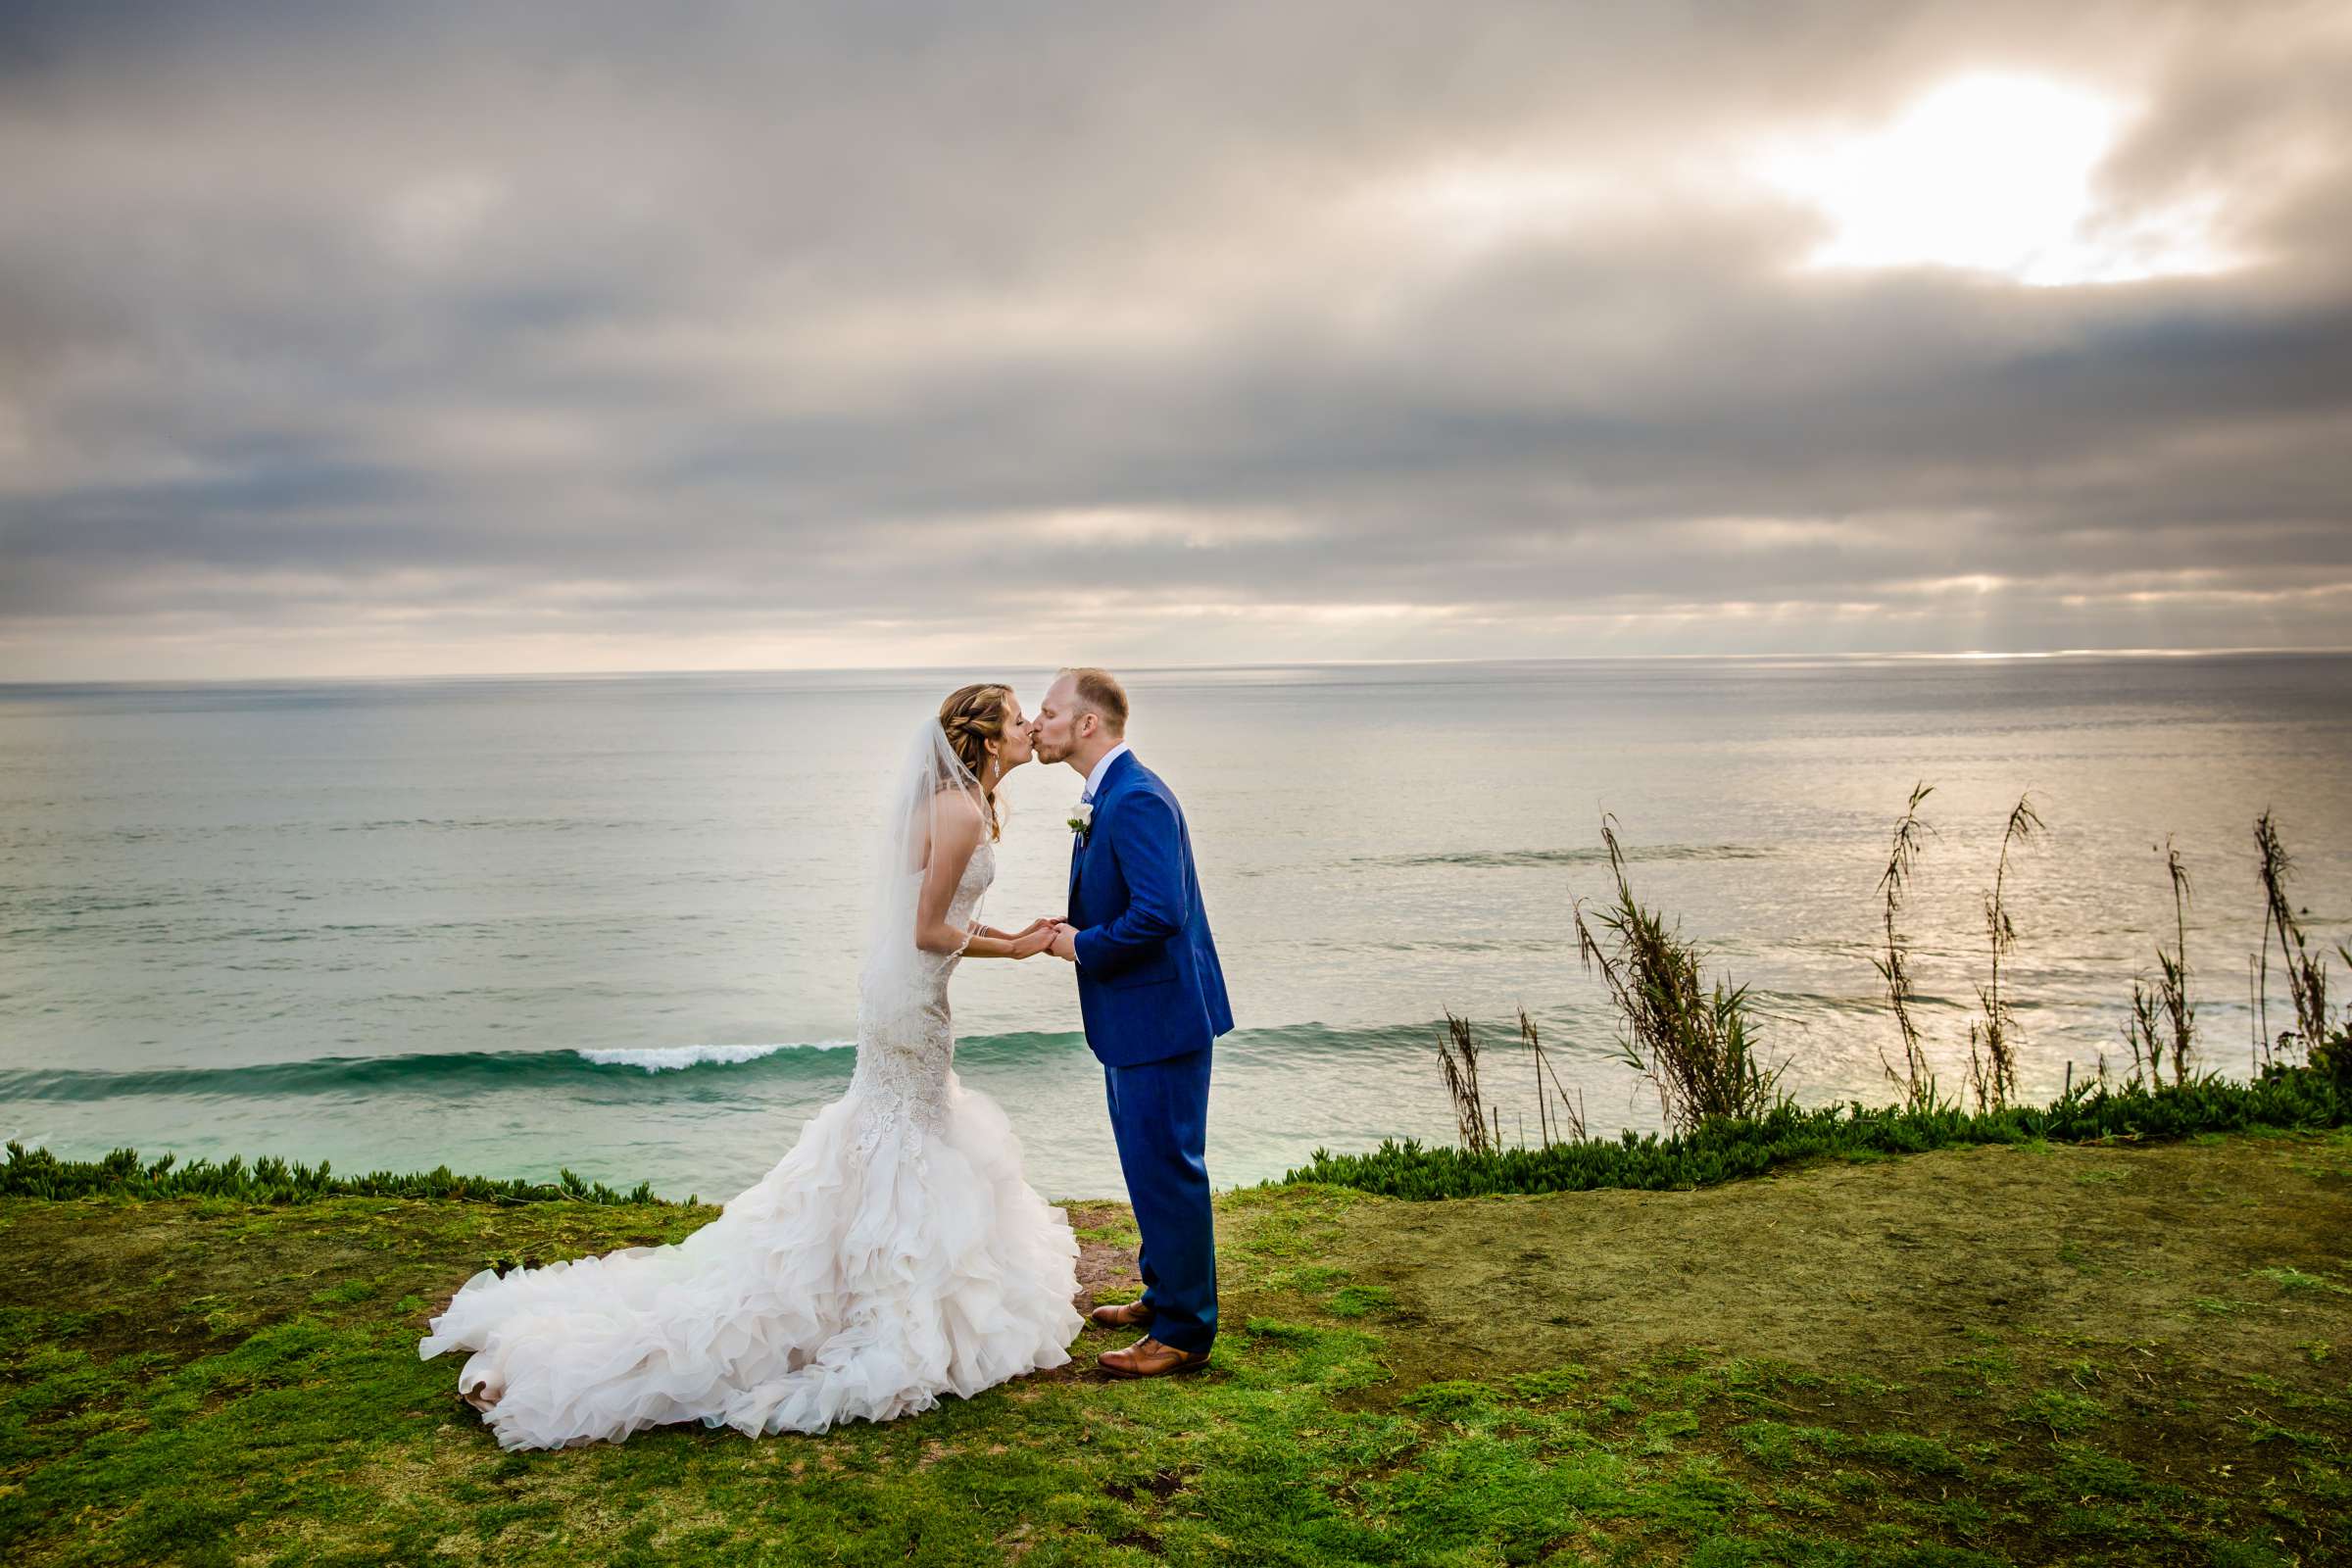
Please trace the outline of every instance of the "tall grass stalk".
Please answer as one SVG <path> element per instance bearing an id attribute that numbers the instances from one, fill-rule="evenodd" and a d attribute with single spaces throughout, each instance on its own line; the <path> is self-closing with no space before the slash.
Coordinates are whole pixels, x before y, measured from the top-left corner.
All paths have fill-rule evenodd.
<path id="1" fill-rule="evenodd" d="M 2176 1088 L 2185 1084 L 2194 1061 L 2194 1008 L 2188 994 L 2189 971 L 2185 952 L 2185 908 L 2191 898 L 2190 881 L 2177 847 L 2168 834 L 2167 847 L 2167 868 L 2176 903 L 2176 942 L 2171 964 L 2164 964 L 2161 950 L 2158 956 L 2164 973 L 2164 1000 L 2174 1038 L 2173 1059 Z"/>
<path id="2" fill-rule="evenodd" d="M 1537 1088 L 1540 1136 L 1544 1148 L 1562 1141 L 1581 1141 L 1588 1136 L 1581 1086 L 1573 1103 L 1541 1044 L 1538 1028 L 1523 1006 L 1517 1012 L 1522 1041 L 1531 1054 Z M 1556 1109 L 1550 1108 L 1549 1102 L 1554 1095 L 1559 1102 Z"/>
<path id="3" fill-rule="evenodd" d="M 2258 980 L 2256 956 L 2251 954 L 2247 956 L 2249 990 L 2249 1024 L 2251 1035 L 2249 1068 L 2250 1073 L 2258 1074 L 2261 1068 L 2265 1043 L 2264 1034 L 2266 1021 L 2260 1010 L 2260 989 Z"/>
<path id="4" fill-rule="evenodd" d="M 2015 1098 L 2016 1028 L 2012 1009 L 2001 989 L 2001 960 L 2014 950 L 2016 938 L 2005 902 L 2005 878 L 2012 846 L 2021 846 L 2047 829 L 2030 804 L 2030 793 L 2022 795 L 2008 817 L 1997 864 L 1994 886 L 1985 897 L 1985 915 L 1991 953 L 1989 985 L 1976 987 L 1984 1016 L 1970 1025 L 1970 1079 L 1979 1112 L 2006 1107 Z"/>
<path id="5" fill-rule="evenodd" d="M 2267 956 L 2271 933 L 2276 930 L 2298 1025 L 2292 1035 L 2307 1054 L 2327 1040 L 2326 956 L 2315 962 L 2309 955 L 2302 929 L 2283 889 L 2294 868 L 2280 841 L 2271 809 L 2265 809 L 2254 828 L 2260 858 L 2259 872 L 2267 901 L 2262 950 L 2264 955 L 2263 1000 L 2266 1010 L 2264 1032 L 2267 1037 Z M 2290 1037 L 2281 1034 L 2281 1045 Z"/>
<path id="6" fill-rule="evenodd" d="M 1462 1148 L 1473 1152 L 1490 1152 L 1501 1150 L 1499 1106 L 1485 1100 L 1478 1071 L 1482 1054 L 1471 1020 L 1446 1012 L 1446 1033 L 1440 1043 L 1441 1065 L 1449 1098 L 1454 1105 Z M 1532 1018 L 1522 1006 L 1518 1013 L 1520 1040 L 1529 1053 L 1537 1094 L 1539 1148 L 1588 1137 L 1582 1090 L 1573 1100 L 1561 1082 Z M 1523 1111 L 1514 1111 L 1520 1146 L 1525 1147 Z"/>
<path id="7" fill-rule="evenodd" d="M 1882 1064 L 1890 1083 L 1904 1092 L 1904 1103 L 1911 1109 L 1930 1109 L 1936 1105 L 1935 1080 L 1921 1046 L 1921 1033 L 1910 1013 L 1911 991 L 1907 947 L 1896 922 L 1923 837 L 1935 830 L 1919 816 L 1919 806 L 1934 790 L 1923 781 L 1916 783 L 1908 801 L 1906 812 L 1894 830 L 1887 866 L 1878 886 L 1883 897 L 1886 956 L 1872 959 L 1884 982 L 1903 1047 L 1904 1070 L 1899 1076 L 1881 1049 Z"/>
<path id="8" fill-rule="evenodd" d="M 2151 991 L 2140 977 L 2133 980 L 2132 1015 L 2127 1025 L 2127 1038 L 2132 1047 L 2136 1074 L 2143 1059 L 2152 1082 L 2160 1086 L 2168 1048 L 2172 1063 L 2174 1088 L 2187 1083 L 2193 1056 L 2194 1009 L 2188 995 L 2188 969 L 2185 958 L 2185 908 L 2190 897 L 2190 882 L 2177 847 L 2168 836 L 2166 847 L 2168 874 L 2176 903 L 2176 945 L 2169 954 L 2160 941 L 2156 954 L 2161 975 Z M 2169 1033 L 2169 1043 L 2160 1029 L 2160 1023 Z"/>
<path id="9" fill-rule="evenodd" d="M 1712 1119 L 1757 1117 L 1777 1102 L 1775 1085 L 1786 1064 L 1765 1067 L 1750 1034 L 1746 987 L 1728 988 L 1720 977 L 1709 991 L 1701 981 L 1701 952 L 1636 900 L 1626 876 L 1613 817 L 1603 814 L 1602 833 L 1617 890 L 1615 906 L 1595 912 L 1593 919 L 1611 938 L 1605 947 L 1587 920 L 1582 899 L 1573 907 L 1581 959 L 1589 973 L 1596 966 L 1624 1020 L 1619 1056 L 1650 1080 L 1659 1093 L 1665 1121 L 1676 1130 L 1689 1131 Z"/>
<path id="10" fill-rule="evenodd" d="M 1448 1095 L 1455 1108 L 1462 1147 L 1473 1154 L 1490 1152 L 1490 1136 L 1478 1077 L 1479 1049 L 1469 1020 L 1446 1011 L 1446 1034 L 1440 1042 L 1441 1064 Z"/>

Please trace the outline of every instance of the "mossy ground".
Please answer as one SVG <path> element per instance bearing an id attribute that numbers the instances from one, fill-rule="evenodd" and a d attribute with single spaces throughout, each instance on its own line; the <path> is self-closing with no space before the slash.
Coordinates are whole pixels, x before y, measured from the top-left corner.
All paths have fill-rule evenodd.
<path id="1" fill-rule="evenodd" d="M 11 1562 L 1282 1563 L 2317 1563 L 2352 1557 L 2352 1135 L 2223 1137 L 2167 1147 L 1990 1147 L 1814 1167 L 1697 1193 L 1603 1192 L 1415 1204 L 1313 1185 L 1234 1192 L 1218 1200 L 1225 1328 L 1211 1371 L 1180 1381 L 1104 1382 L 1092 1357 L 1127 1337 L 1089 1330 L 1072 1366 L 896 1424 L 760 1441 L 688 1425 L 576 1450 L 507 1455 L 453 1395 L 458 1357 L 415 1358 L 424 1320 L 473 1269 L 683 1237 L 715 1210 L 347 1198 L 277 1209 L 213 1200 L 0 1201 L 0 1554 Z M 1076 1204 L 1089 1283 L 1102 1298 L 1132 1296 L 1123 1209 Z"/>

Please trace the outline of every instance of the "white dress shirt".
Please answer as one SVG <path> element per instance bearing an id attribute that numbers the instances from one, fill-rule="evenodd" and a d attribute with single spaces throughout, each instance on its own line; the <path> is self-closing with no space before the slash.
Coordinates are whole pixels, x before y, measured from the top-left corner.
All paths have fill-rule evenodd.
<path id="1" fill-rule="evenodd" d="M 1083 803 L 1091 803 L 1105 773 L 1115 759 L 1129 752 L 1128 744 L 1121 742 L 1100 759 L 1088 775 L 1081 799 Z"/>

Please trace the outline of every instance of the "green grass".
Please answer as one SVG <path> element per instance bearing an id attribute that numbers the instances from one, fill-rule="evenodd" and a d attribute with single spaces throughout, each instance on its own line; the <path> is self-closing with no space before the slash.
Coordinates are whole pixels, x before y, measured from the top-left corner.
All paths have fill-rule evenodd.
<path id="1" fill-rule="evenodd" d="M 2352 1136 L 2336 1132 L 2125 1148 L 1954 1149 L 1859 1167 L 1836 1162 L 1700 1193 L 1612 1192 L 1415 1203 L 1304 1183 L 1219 1196 L 1223 1332 L 1210 1372 L 1180 1381 L 1104 1381 L 1092 1357 L 1130 1337 L 1087 1330 L 1070 1365 L 898 1423 L 758 1441 L 691 1425 L 565 1451 L 506 1454 L 453 1394 L 458 1357 L 416 1361 L 424 1318 L 490 1258 L 535 1261 L 684 1237 L 715 1212 L 682 1205 L 332 1196 L 270 1206 L 201 1197 L 0 1200 L 0 1554 L 11 1563 L 368 1564 L 416 1563 L 1636 1564 L 2315 1563 L 2341 1559 L 2352 1523 L 2352 1379 L 2332 1348 L 2352 1341 Z M 1132 1291 L 1115 1252 L 1133 1234 L 1122 1209 L 1073 1210 L 1105 1292 Z M 2102 1265 L 2088 1273 L 2059 1259 L 2064 1242 Z"/>

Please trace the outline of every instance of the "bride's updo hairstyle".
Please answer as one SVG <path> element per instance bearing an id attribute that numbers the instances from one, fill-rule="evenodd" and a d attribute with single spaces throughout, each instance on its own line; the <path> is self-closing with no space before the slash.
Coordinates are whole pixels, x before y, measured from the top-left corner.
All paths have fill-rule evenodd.
<path id="1" fill-rule="evenodd" d="M 976 780 L 984 778 L 988 741 L 1003 739 L 1008 687 L 1003 684 L 983 683 L 960 687 L 944 701 L 939 711 L 939 722 L 952 750 Z M 1001 828 L 994 789 L 983 782 L 983 793 L 988 802 L 991 841 L 999 839 Z"/>

